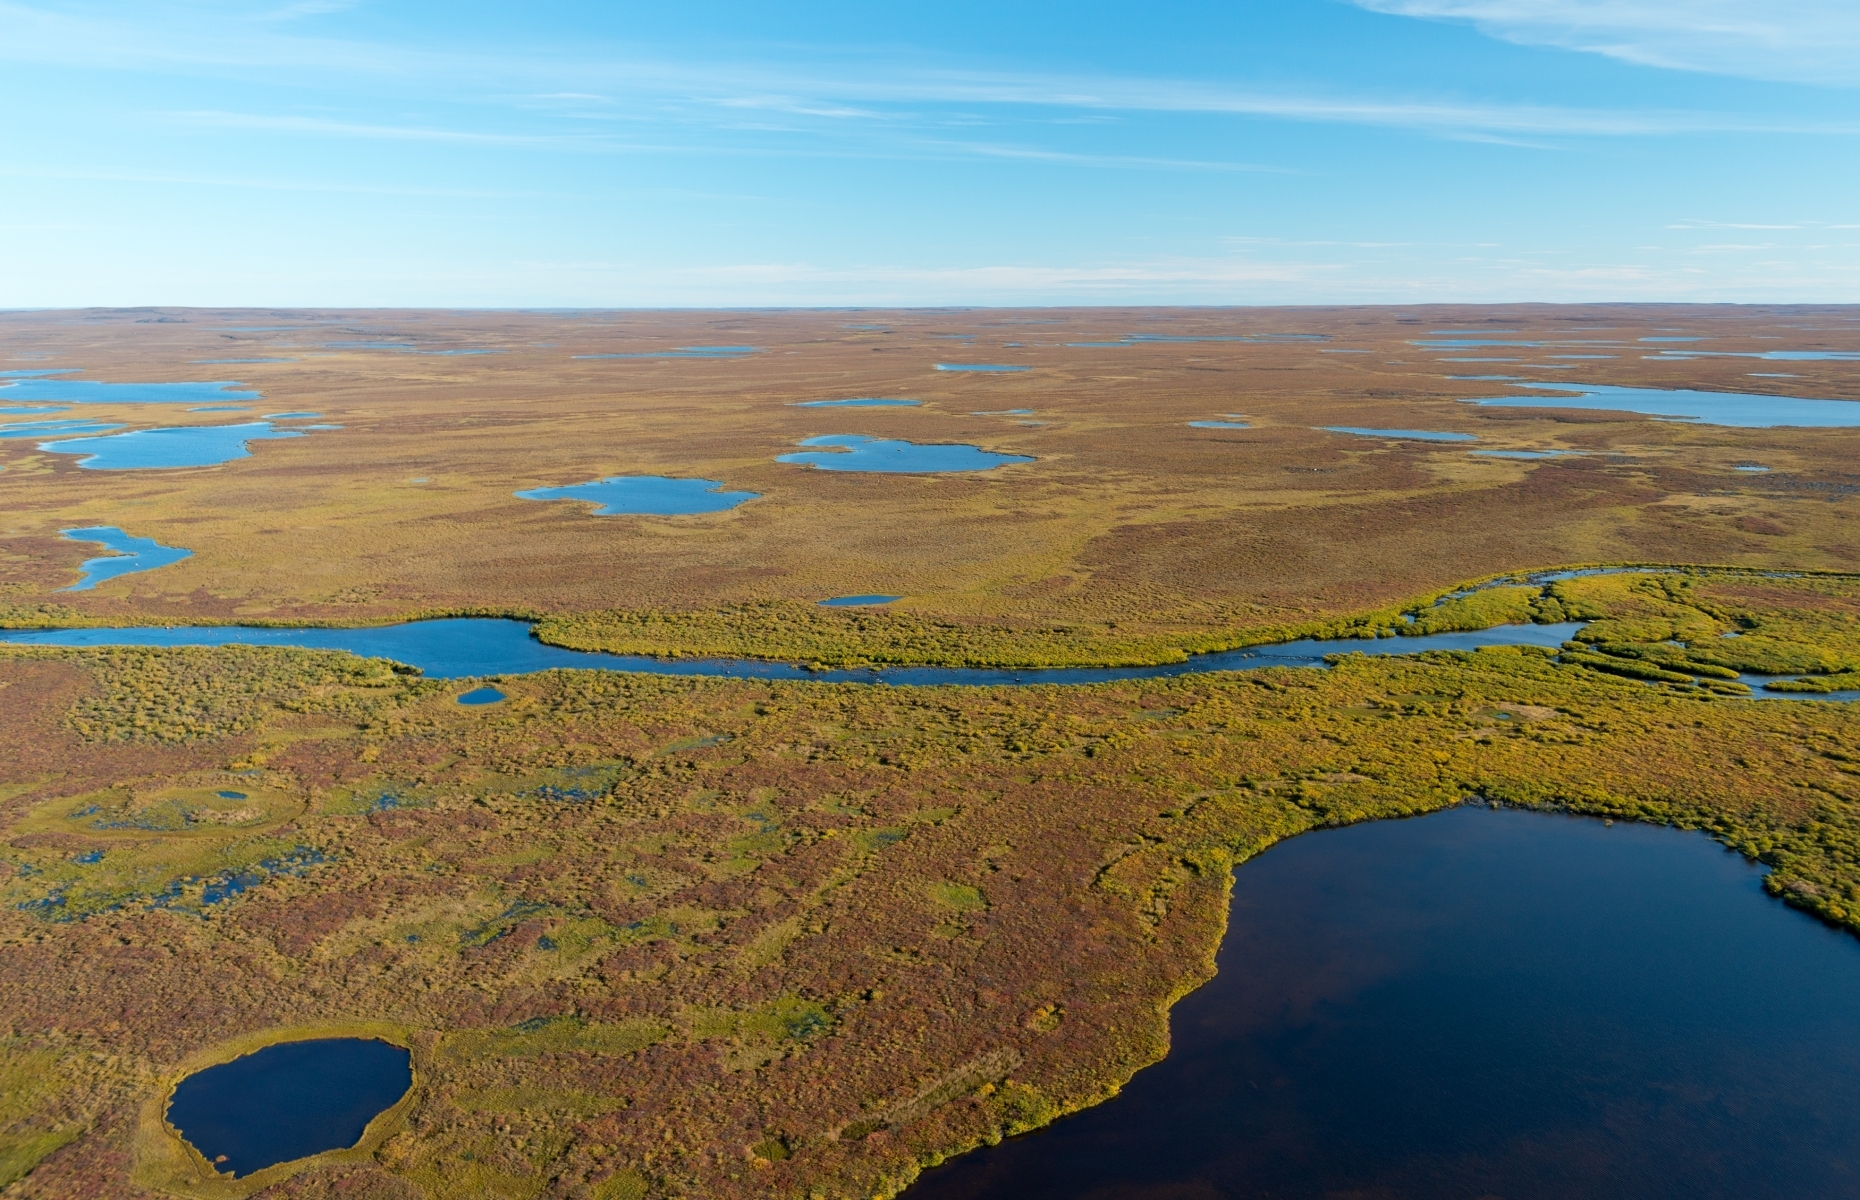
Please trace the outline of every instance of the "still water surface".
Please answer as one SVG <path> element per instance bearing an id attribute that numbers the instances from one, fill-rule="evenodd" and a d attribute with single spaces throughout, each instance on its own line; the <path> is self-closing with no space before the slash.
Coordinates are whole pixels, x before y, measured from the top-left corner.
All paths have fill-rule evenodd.
<path id="1" fill-rule="evenodd" d="M 369 628 L 284 628 L 239 626 L 99 628 L 0 632 L 0 643 L 81 646 L 122 645 L 169 646 L 261 645 L 346 651 L 360 656 L 386 658 L 420 668 L 429 677 L 441 679 L 519 674 L 559 668 L 616 670 L 671 675 L 925 686 L 950 685 L 994 686 L 1095 683 L 1267 667 L 1322 667 L 1326 656 L 1345 653 L 1410 654 L 1428 650 L 1471 650 L 1481 646 L 1533 645 L 1553 648 L 1574 637 L 1582 623 L 1501 626 L 1481 631 L 1372 639 L 1306 640 L 1191 656 L 1187 661 L 1156 666 L 1024 669 L 907 666 L 813 671 L 797 664 L 741 659 L 667 659 L 572 650 L 539 642 L 526 622 L 503 618 L 448 618 Z"/>
<path id="2" fill-rule="evenodd" d="M 329 1038 L 276 1044 L 185 1078 L 176 1088 L 166 1115 L 169 1124 L 221 1171 L 243 1176 L 276 1164 L 356 1144 L 371 1120 L 400 1100 L 412 1083 L 410 1054 L 406 1049 L 373 1039 Z"/>
<path id="3" fill-rule="evenodd" d="M 538 501 L 577 500 L 595 503 L 593 515 L 681 515 L 724 511 L 759 497 L 759 493 L 723 491 L 724 483 L 714 480 L 645 476 L 616 476 L 581 484 L 531 489 L 513 493 L 519 498 Z"/>
<path id="4" fill-rule="evenodd" d="M 1860 426 L 1860 402 L 1678 389 L 1653 389 L 1598 385 L 1573 385 L 1533 382 L 1526 387 L 1559 393 L 1553 396 L 1511 396 L 1470 400 L 1477 405 L 1516 408 L 1556 408 L 1628 412 L 1708 425 L 1750 428 L 1768 428 L 1782 426 L 1820 428 Z"/>
<path id="5" fill-rule="evenodd" d="M 1860 1003 L 1860 943 L 1764 896 L 1758 869 L 1697 833 L 1506 810 L 1460 808 L 1425 817 L 1305 834 L 1238 868 L 1216 979 L 1174 1007 L 1169 1058 L 1139 1073 L 1117 1099 L 928 1173 L 906 1193 L 908 1200 L 1285 1200 L 1347 1197 L 1380 1200 L 1571 1199 L 1697 1200 L 1860 1195 Z"/>
<path id="6" fill-rule="evenodd" d="M 934 473 L 980 471 L 1005 465 L 1032 462 L 1032 457 L 986 452 L 972 445 L 954 444 L 919 444 L 900 439 L 878 439 L 855 435 L 826 435 L 802 440 L 798 445 L 828 449 L 778 455 L 777 462 L 810 466 L 829 471 L 896 473 Z"/>
<path id="7" fill-rule="evenodd" d="M 152 428 L 94 437 L 68 437 L 40 443 L 37 449 L 58 454 L 83 455 L 77 466 L 94 470 L 130 470 L 211 466 L 250 456 L 250 441 L 302 437 L 305 429 L 336 428 L 332 426 L 276 429 L 268 420 L 235 425 Z"/>
<path id="8" fill-rule="evenodd" d="M 109 555 L 86 560 L 81 565 L 84 574 L 79 582 L 61 590 L 66 591 L 90 590 L 98 584 L 122 575 L 153 570 L 191 557 L 192 550 L 163 546 L 151 538 L 130 536 L 117 527 L 99 526 L 61 530 L 62 535 L 69 540 L 99 544 L 114 552 Z"/>
<path id="9" fill-rule="evenodd" d="M 0 401 L 46 401 L 58 403 L 191 403 L 259 398 L 259 393 L 241 383 L 229 381 L 153 383 L 110 383 L 37 377 L 0 385 Z"/>

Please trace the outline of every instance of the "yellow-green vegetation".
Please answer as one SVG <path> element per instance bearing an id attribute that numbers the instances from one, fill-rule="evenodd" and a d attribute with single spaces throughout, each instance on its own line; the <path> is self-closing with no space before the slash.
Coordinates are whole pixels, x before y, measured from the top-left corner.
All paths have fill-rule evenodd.
<path id="1" fill-rule="evenodd" d="M 1571 562 L 1711 562 L 1755 568 L 1852 570 L 1853 483 L 1846 436 L 1821 430 L 1733 428 L 1612 413 L 1472 406 L 1494 383 L 1452 379 L 1410 344 L 1420 321 L 1469 318 L 1353 308 L 1333 310 L 1082 310 L 1037 316 L 1055 336 L 1016 348 L 1029 372 L 986 380 L 932 370 L 954 325 L 993 339 L 1005 314 L 885 313 L 886 333 L 848 330 L 834 313 L 378 314 L 379 321 L 436 342 L 498 349 L 501 354 L 417 359 L 364 353 L 272 354 L 302 334 L 254 327 L 253 316 L 196 311 L 157 326 L 126 314 L 0 313 L 7 344 L 113 382 L 184 378 L 227 350 L 290 360 L 235 367 L 273 409 L 319 411 L 340 430 L 255 444 L 250 458 L 182 473 L 84 471 L 27 438 L 0 443 L 9 519 L 0 531 L 0 626 L 217 622 L 362 624 L 452 612 L 552 616 L 564 635 L 646 650 L 816 660 L 1071 664 L 1153 661 L 1226 643 L 1229 631 L 1289 630 L 1384 608 L 1466 578 Z M 1558 338 L 1571 321 L 1626 345 L 1668 323 L 1705 326 L 1718 349 L 1761 351 L 1800 334 L 1801 312 L 1588 306 L 1482 310 L 1529 340 Z M 974 445 L 1035 460 L 986 473 L 877 477 L 779 463 L 798 440 L 835 432 Z M 760 498 L 723 513 L 594 517 L 586 504 L 522 501 L 514 492 L 618 474 L 714 479 Z M 102 520 L 194 552 L 183 562 L 67 593 L 93 549 L 57 532 Z M 1795 363 L 1791 379 L 1755 380 L 1729 355 L 1686 362 L 1687 387 L 1860 400 L 1860 380 L 1840 361 Z M 1468 455 L 1467 446 L 1363 439 L 1324 431 L 1320 425 L 1425 427 L 1474 434 L 1483 448 L 1572 450 L 1574 455 L 1531 461 Z M 580 357 L 716 339 L 723 327 L 765 351 L 737 363 Z M 225 423 L 226 416 L 172 405 L 97 403 L 82 415 L 134 428 Z M 1672 387 L 1674 365 L 1627 355 L 1583 364 L 1586 381 Z M 1161 322 L 1198 343 L 1131 343 L 1107 358 L 1063 344 Z M 872 625 L 811 609 L 815 601 L 852 592 L 904 597 Z M 888 411 L 797 407 L 824 394 L 909 395 L 922 404 Z M 1369 352 L 1345 356 L 1254 337 L 1291 324 Z M 1194 430 L 1187 422 L 1243 406 L 1248 429 Z M 1761 477 L 1734 470 L 1752 460 L 1773 468 Z"/>
<path id="2" fill-rule="evenodd" d="M 334 1019 L 297 1026 L 276 1026 L 232 1036 L 198 1051 L 171 1067 L 143 1100 L 133 1128 L 133 1182 L 162 1194 L 183 1196 L 195 1200 L 234 1200 L 311 1168 L 364 1164 L 381 1151 L 386 1141 L 404 1129 L 406 1114 L 416 1103 L 431 1074 L 426 1064 L 431 1037 L 412 1036 L 394 1024 L 372 1020 Z M 413 1080 L 406 1095 L 370 1120 L 356 1145 L 327 1151 L 295 1163 L 274 1165 L 236 1179 L 219 1171 L 167 1121 L 167 1107 L 177 1084 L 188 1075 L 282 1042 L 329 1037 L 356 1037 L 383 1040 L 409 1049 Z"/>
<path id="3" fill-rule="evenodd" d="M 5 1158 L 27 1196 L 131 1197 L 140 1179 L 206 1198 L 312 1183 L 380 1196 L 861 1197 L 896 1194 L 926 1165 L 1104 1099 L 1166 1050 L 1168 1006 L 1208 978 L 1224 924 L 1230 870 L 1280 839 L 1331 825 L 1425 812 L 1476 799 L 1701 830 L 1769 866 L 1769 892 L 1827 922 L 1860 932 L 1860 717 L 1845 703 L 1724 694 L 1741 670 L 1837 681 L 1860 665 L 1860 580 L 1699 570 L 1610 574 L 1470 591 L 1416 617 L 1462 623 L 1554 615 L 1591 622 L 1571 648 L 1338 657 L 1332 670 L 1269 669 L 1075 687 L 921 689 L 555 671 L 500 681 L 510 699 L 480 712 L 450 702 L 457 689 L 309 652 L 175 651 L 190 677 L 230 698 L 179 733 L 137 722 L 135 672 L 115 650 L 0 648 L 0 697 L 23 750 L 0 765 L 0 1011 L 7 1023 Z M 246 1181 L 190 1175 L 146 1115 L 183 1073 L 259 1041 L 340 1028 L 379 1028 L 415 1050 L 419 1086 L 364 1146 Z M 282 844 L 301 854 L 288 871 L 261 865 Z"/>

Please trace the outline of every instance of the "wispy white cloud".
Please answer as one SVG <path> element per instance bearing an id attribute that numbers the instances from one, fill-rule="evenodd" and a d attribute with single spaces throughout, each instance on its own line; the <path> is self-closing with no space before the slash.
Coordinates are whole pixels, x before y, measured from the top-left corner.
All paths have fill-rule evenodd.
<path id="1" fill-rule="evenodd" d="M 275 26 L 204 19 L 197 9 L 162 6 L 129 9 L 107 16 L 0 0 L 0 61 L 197 74 L 315 84 L 334 76 L 368 80 L 370 87 L 440 89 L 462 101 L 519 96 L 535 104 L 603 105 L 635 114 L 676 108 L 681 115 L 763 110 L 813 122 L 897 122 L 915 119 L 921 106 L 1009 109 L 1044 120 L 1094 120 L 1119 114 L 1196 114 L 1402 129 L 1431 135 L 1535 145 L 1543 138 L 1648 136 L 1709 132 L 1855 134 L 1860 125 L 1850 120 L 1708 112 L 1505 103 L 1432 96 L 1359 94 L 1129 75 L 955 70 L 859 55 L 818 54 L 812 61 L 682 61 L 571 45 L 488 54 L 311 36 Z M 1638 10 L 1651 0 L 1356 0 L 1367 7 L 1419 16 L 1464 17 L 1525 37 L 1532 13 Z M 1785 9 L 1852 5 L 1853 40 L 1836 29 L 1824 44 L 1839 47 L 1860 75 L 1860 5 L 1850 0 L 1770 0 Z M 1688 0 L 1709 9 L 1741 7 L 1732 0 Z M 359 126 L 353 137 L 384 136 Z"/>
<path id="2" fill-rule="evenodd" d="M 485 199 L 534 198 L 559 195 L 563 193 L 535 190 L 504 190 L 422 187 L 309 180 L 301 180 L 125 170 L 90 170 L 42 167 L 18 164 L 0 164 L 0 178 L 31 179 L 58 179 L 99 182 L 171 185 L 185 187 L 227 188 L 284 192 L 331 193 Z"/>
<path id="3" fill-rule="evenodd" d="M 1860 5 L 1851 0 L 1353 0 L 1361 7 L 1401 16 L 1469 21 L 1490 35 L 1515 42 L 1591 52 L 1642 65 L 1769 80 L 1840 86 L 1860 86 Z"/>

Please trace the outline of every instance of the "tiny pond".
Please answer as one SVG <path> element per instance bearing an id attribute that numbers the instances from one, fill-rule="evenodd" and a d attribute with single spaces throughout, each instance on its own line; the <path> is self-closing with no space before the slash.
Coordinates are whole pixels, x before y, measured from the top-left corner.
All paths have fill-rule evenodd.
<path id="1" fill-rule="evenodd" d="M 411 1057 L 407 1049 L 369 1038 L 327 1038 L 279 1043 L 189 1076 L 177 1084 L 166 1113 L 167 1122 L 220 1171 L 243 1177 L 273 1165 L 357 1144 L 370 1121 L 399 1101 L 412 1085 Z"/>
<path id="2" fill-rule="evenodd" d="M 1860 1098 L 1860 942 L 1764 895 L 1761 869 L 1696 832 L 1465 805 L 1432 815 L 1305 833 L 1237 867 L 1216 977 L 1173 1007 L 1169 1056 L 1137 1074 L 1116 1099 L 930 1171 L 904 1193 L 908 1200 L 1041 1200 L 1314 1197 L 1699 1200 L 1856 1195 L 1853 1114 Z"/>

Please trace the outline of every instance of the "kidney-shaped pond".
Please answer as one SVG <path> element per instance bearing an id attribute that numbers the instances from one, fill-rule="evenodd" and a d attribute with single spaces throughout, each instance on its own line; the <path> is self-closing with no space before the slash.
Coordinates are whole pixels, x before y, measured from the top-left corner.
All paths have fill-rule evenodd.
<path id="1" fill-rule="evenodd" d="M 758 493 L 725 491 L 721 481 L 649 476 L 616 476 L 586 483 L 555 487 L 546 487 L 514 492 L 518 498 L 537 501 L 578 500 L 595 504 L 593 515 L 684 515 L 727 510 L 759 497 Z"/>
<path id="2" fill-rule="evenodd" d="M 825 450 L 794 453 L 778 456 L 779 462 L 812 466 L 831 471 L 902 473 L 929 473 L 979 471 L 1001 466 L 1035 461 L 1031 457 L 988 452 L 971 445 L 951 444 L 918 444 L 899 439 L 879 439 L 855 435 L 826 435 L 805 440 L 797 444 L 812 447 L 829 447 Z"/>
<path id="3" fill-rule="evenodd" d="M 1761 1196 L 1854 1196 L 1859 1189 L 1853 1121 L 1860 1091 L 1860 943 L 1764 896 L 1760 870 L 1697 833 L 1516 811 L 1464 808 L 1297 837 L 1238 868 L 1216 978 L 1173 1008 L 1169 1057 L 1138 1074 L 1115 1100 L 927 1173 L 907 1200 L 1055 1200 L 1090 1197 L 1325 1197 L 1696 1200 Z"/>
<path id="4" fill-rule="evenodd" d="M 357 1144 L 371 1120 L 398 1102 L 412 1084 L 411 1057 L 407 1049 L 374 1039 L 329 1038 L 280 1043 L 188 1076 L 177 1085 L 167 1111 L 167 1121 L 216 1168 L 242 1177 L 275 1164 Z"/>

